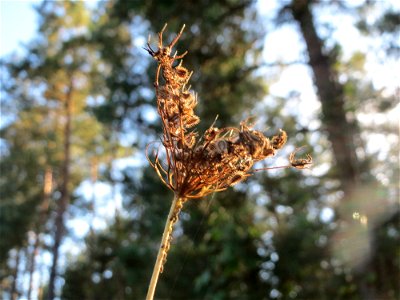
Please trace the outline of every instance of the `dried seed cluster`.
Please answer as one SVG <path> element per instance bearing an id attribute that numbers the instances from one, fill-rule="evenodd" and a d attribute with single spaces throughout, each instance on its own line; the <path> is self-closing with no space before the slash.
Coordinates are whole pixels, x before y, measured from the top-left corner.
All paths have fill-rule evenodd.
<path id="1" fill-rule="evenodd" d="M 158 35 L 158 47 L 156 51 L 152 49 L 149 42 L 146 49 L 158 63 L 155 85 L 158 111 L 162 121 L 163 131 L 162 143 L 166 152 L 166 162 L 164 166 L 160 161 L 158 149 L 152 165 L 163 182 L 180 197 L 185 199 L 198 198 L 214 192 L 223 190 L 243 180 L 250 175 L 250 171 L 254 163 L 263 159 L 273 156 L 286 143 L 287 137 L 285 131 L 280 130 L 279 134 L 270 138 L 265 137 L 260 131 L 253 130 L 251 125 L 246 121 L 241 122 L 240 128 L 218 128 L 213 125 L 200 137 L 193 127 L 199 123 L 200 119 L 195 115 L 194 110 L 197 104 L 197 97 L 187 85 L 192 73 L 182 66 L 182 60 L 174 67 L 175 61 L 182 59 L 187 52 L 180 55 L 172 54 L 172 49 L 182 34 L 184 27 L 168 46 L 163 46 L 163 34 L 166 25 Z M 298 168 L 304 168 L 311 164 L 311 159 L 295 159 L 292 152 L 291 159 L 291 166 Z M 160 82 L 160 72 L 162 76 L 162 82 Z"/>
<path id="2" fill-rule="evenodd" d="M 182 59 L 187 52 L 180 55 L 172 54 L 172 49 L 182 34 L 184 27 L 168 46 L 163 46 L 163 34 L 166 25 L 158 35 L 158 47 L 156 51 L 151 48 L 149 40 L 146 50 L 158 63 L 155 85 L 158 111 L 162 121 L 163 132 L 162 143 L 165 149 L 165 164 L 160 161 L 159 149 L 155 150 L 155 160 L 150 160 L 147 147 L 146 154 L 151 164 L 164 184 L 174 192 L 177 201 L 168 224 L 167 237 L 162 245 L 162 267 L 165 263 L 172 237 L 172 230 L 179 217 L 179 213 L 185 200 L 193 198 L 199 198 L 217 191 L 221 191 L 242 181 L 251 175 L 251 169 L 255 162 L 275 155 L 277 150 L 281 149 L 287 140 L 286 132 L 282 130 L 275 136 L 268 138 L 259 131 L 253 129 L 249 121 L 242 121 L 239 128 L 230 127 L 220 128 L 211 125 L 201 137 L 193 128 L 201 120 L 195 115 L 194 110 L 197 104 L 197 96 L 187 85 L 192 73 L 182 66 Z M 306 159 L 296 159 L 295 155 L 298 149 L 290 155 L 290 165 L 276 168 L 294 167 L 300 169 L 306 168 L 312 164 L 312 157 L 308 155 Z M 179 64 L 174 63 L 178 60 L 181 60 Z"/>

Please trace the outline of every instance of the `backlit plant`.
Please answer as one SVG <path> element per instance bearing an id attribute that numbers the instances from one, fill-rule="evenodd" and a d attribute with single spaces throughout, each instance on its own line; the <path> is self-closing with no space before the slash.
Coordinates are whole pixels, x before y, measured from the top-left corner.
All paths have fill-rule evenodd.
<path id="1" fill-rule="evenodd" d="M 269 157 L 273 157 L 276 153 L 287 142 L 287 133 L 281 129 L 275 137 L 267 138 L 262 132 L 252 129 L 252 125 L 247 121 L 241 121 L 239 128 L 232 127 L 218 128 L 212 124 L 201 137 L 194 127 L 201 121 L 194 111 L 198 102 L 197 95 L 187 86 L 192 73 L 182 66 L 182 59 L 188 52 L 179 55 L 173 52 L 173 48 L 183 33 L 184 25 L 176 37 L 167 46 L 163 46 L 163 34 L 166 24 L 158 35 L 158 50 L 153 50 L 148 42 L 146 50 L 158 63 L 156 75 L 155 86 L 158 113 L 161 117 L 163 132 L 161 142 L 165 151 L 161 157 L 158 146 L 154 153 L 154 159 L 150 159 L 148 152 L 150 145 L 146 148 L 146 154 L 151 164 L 164 184 L 174 192 L 174 198 L 167 220 L 148 291 L 147 300 L 153 299 L 158 278 L 163 269 L 171 242 L 173 227 L 185 202 L 191 199 L 200 198 L 212 193 L 222 191 L 244 180 L 253 173 L 262 169 L 252 170 L 254 163 Z M 295 159 L 296 150 L 290 156 L 290 165 L 274 168 L 281 168 L 292 167 L 300 169 L 305 168 L 311 165 L 313 159 L 309 155 L 304 159 Z"/>

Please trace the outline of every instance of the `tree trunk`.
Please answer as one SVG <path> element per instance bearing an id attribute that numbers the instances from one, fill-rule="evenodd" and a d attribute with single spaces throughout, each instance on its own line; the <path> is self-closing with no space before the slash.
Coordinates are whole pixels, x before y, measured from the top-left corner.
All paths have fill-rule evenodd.
<path id="1" fill-rule="evenodd" d="M 313 20 L 313 16 L 310 9 L 310 0 L 293 0 L 289 7 L 295 20 L 299 25 L 303 37 L 306 45 L 309 57 L 309 64 L 313 72 L 314 78 L 314 82 L 317 88 L 317 93 L 322 106 L 322 120 L 324 127 L 328 134 L 328 137 L 332 145 L 333 153 L 336 162 L 337 174 L 345 194 L 349 193 L 354 185 L 359 181 L 359 172 L 354 140 L 355 130 L 354 126 L 346 119 L 346 113 L 344 105 L 344 92 L 343 87 L 338 81 L 336 72 L 333 66 L 334 58 L 329 55 L 323 53 L 323 44 L 316 31 Z"/>
<path id="2" fill-rule="evenodd" d="M 29 300 L 31 299 L 31 295 L 33 288 L 33 275 L 35 271 L 36 267 L 36 258 L 41 244 L 39 236 L 43 226 L 45 223 L 47 218 L 46 217 L 48 211 L 50 196 L 52 189 L 52 168 L 47 168 L 45 172 L 43 186 L 43 199 L 42 204 L 40 210 L 40 215 L 36 226 L 35 233 L 35 239 L 33 248 L 29 264 L 29 283 L 28 288 L 27 299 Z"/>
<path id="3" fill-rule="evenodd" d="M 62 183 L 60 191 L 61 195 L 60 199 L 58 203 L 57 212 L 55 222 L 55 232 L 53 250 L 53 259 L 50 274 L 49 282 L 48 299 L 53 300 L 55 296 L 55 281 L 57 270 L 57 266 L 59 255 L 59 250 L 65 229 L 64 218 L 69 203 L 70 193 L 69 189 L 70 173 L 70 150 L 71 128 L 73 89 L 72 76 L 71 77 L 71 82 L 65 98 L 65 116 L 64 139 L 64 158 L 61 175 L 62 177 Z"/>
<path id="4" fill-rule="evenodd" d="M 29 282 L 28 286 L 27 299 L 30 300 L 33 288 L 33 275 L 35 271 L 36 263 L 36 259 L 39 249 L 39 243 L 40 245 L 39 236 L 39 231 L 36 231 L 35 234 L 35 239 L 31 255 L 28 268 L 29 276 Z"/>
<path id="5" fill-rule="evenodd" d="M 96 209 L 95 205 L 96 201 L 96 190 L 95 192 L 98 173 L 98 162 L 96 156 L 91 159 L 90 167 L 91 185 L 92 193 L 90 203 L 90 208 L 91 218 L 89 226 L 89 232 L 91 236 L 94 236 L 94 222 L 96 218 Z"/>
<path id="6" fill-rule="evenodd" d="M 323 43 L 317 34 L 314 24 L 313 16 L 310 8 L 311 0 L 292 0 L 290 7 L 291 12 L 295 20 L 299 25 L 303 37 L 306 44 L 309 57 L 309 64 L 313 72 L 314 80 L 322 107 L 322 122 L 332 145 L 333 153 L 336 163 L 337 175 L 343 189 L 345 199 L 351 198 L 351 193 L 355 186 L 360 184 L 360 176 L 359 163 L 357 159 L 354 140 L 356 136 L 356 127 L 347 120 L 344 99 L 344 88 L 338 81 L 337 75 L 333 65 L 336 61 L 336 57 L 324 53 L 323 48 Z M 367 300 L 376 298 L 374 291 L 367 283 L 364 275 L 356 280 L 361 298 Z"/>
<path id="7" fill-rule="evenodd" d="M 19 271 L 19 267 L 21 255 L 21 250 L 19 249 L 17 249 L 17 251 L 15 259 L 15 265 L 11 287 L 11 292 L 10 290 L 11 298 L 13 300 L 18 299 L 18 294 L 17 286 Z"/>

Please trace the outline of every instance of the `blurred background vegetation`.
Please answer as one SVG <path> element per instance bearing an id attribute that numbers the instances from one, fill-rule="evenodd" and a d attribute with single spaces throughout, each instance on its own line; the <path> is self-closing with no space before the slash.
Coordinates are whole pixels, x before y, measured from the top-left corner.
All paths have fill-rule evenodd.
<path id="1" fill-rule="evenodd" d="M 45 1 L 36 6 L 39 24 L 37 34 L 27 46 L 23 55 L 10 55 L 2 58 L 0 213 L 0 292 L 3 299 L 144 299 L 172 195 L 160 182 L 144 158 L 145 145 L 160 137 L 160 123 L 156 112 L 153 87 L 155 64 L 143 48 L 149 33 L 154 36 L 168 22 L 167 35 L 170 39 L 184 23 L 187 27 L 177 49 L 190 51 L 183 62 L 194 72 L 190 83 L 199 96 L 200 133 L 219 115 L 217 126 L 232 126 L 248 116 L 257 117 L 256 127 L 271 134 L 282 128 L 288 132 L 289 141 L 279 158 L 264 163 L 264 167 L 285 164 L 285 158 L 296 147 L 307 144 L 315 162 L 311 170 L 278 170 L 261 172 L 236 187 L 203 199 L 188 202 L 175 229 L 173 244 L 156 292 L 156 299 L 400 299 L 399 124 L 399 88 L 375 85 L 365 67 L 373 59 L 382 64 L 397 62 L 400 52 L 400 11 L 392 7 L 389 1 L 309 1 L 305 0 L 279 1 L 263 10 L 265 2 L 230 0 L 171 1 L 167 0 L 139 1 L 110 0 L 88 4 L 80 1 Z M 368 46 L 354 52 L 342 46 L 338 31 L 341 22 L 349 22 L 348 30 L 357 32 Z M 287 72 L 303 69 L 276 94 L 273 88 Z M 269 39 L 282 51 L 275 61 L 268 60 Z M 294 59 L 285 57 L 285 47 L 301 49 Z M 312 94 L 302 94 L 298 84 L 313 87 Z M 285 34 L 289 28 L 296 38 Z"/>

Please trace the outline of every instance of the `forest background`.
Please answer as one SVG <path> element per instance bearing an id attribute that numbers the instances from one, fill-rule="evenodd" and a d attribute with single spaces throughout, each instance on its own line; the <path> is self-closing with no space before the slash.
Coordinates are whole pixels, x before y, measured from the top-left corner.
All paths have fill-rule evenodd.
<path id="1" fill-rule="evenodd" d="M 197 114 L 203 119 L 198 131 L 203 132 L 218 115 L 217 126 L 231 126 L 248 117 L 256 118 L 256 128 L 272 136 L 281 128 L 287 131 L 290 140 L 279 156 L 262 163 L 260 167 L 287 165 L 287 155 L 303 144 L 315 159 L 311 170 L 273 170 L 261 172 L 224 192 L 186 203 L 175 231 L 172 247 L 155 295 L 160 299 L 398 299 L 400 295 L 399 124 L 399 92 L 400 8 L 396 1 L 240 1 L 236 0 L 166 1 L 112 1 L 96 2 L 62 1 L 36 2 L 38 27 L 35 35 L 20 51 L 2 56 L 1 62 L 0 282 L 1 298 L 9 299 L 144 299 L 172 194 L 161 183 L 145 159 L 144 150 L 149 142 L 159 139 L 161 126 L 156 110 L 153 86 L 156 66 L 144 48 L 149 32 L 154 38 L 166 21 L 169 41 L 185 23 L 186 29 L 177 47 L 180 52 L 189 50 L 184 62 L 194 73 L 190 82 L 200 98 Z M 1 2 L 2 9 L 11 2 Z"/>

